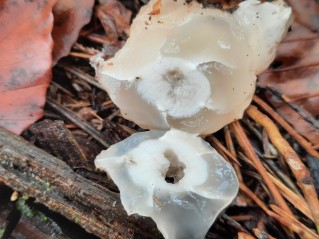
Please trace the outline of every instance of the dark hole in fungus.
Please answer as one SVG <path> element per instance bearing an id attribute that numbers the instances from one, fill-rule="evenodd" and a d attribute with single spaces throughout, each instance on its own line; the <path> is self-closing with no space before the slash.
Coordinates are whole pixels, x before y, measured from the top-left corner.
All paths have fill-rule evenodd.
<path id="1" fill-rule="evenodd" d="M 174 184 L 180 181 L 184 176 L 184 169 L 186 168 L 185 164 L 179 161 L 178 156 L 171 150 L 169 149 L 164 152 L 164 156 L 170 163 L 169 167 L 166 173 L 164 172 L 165 181 L 168 183 Z"/>

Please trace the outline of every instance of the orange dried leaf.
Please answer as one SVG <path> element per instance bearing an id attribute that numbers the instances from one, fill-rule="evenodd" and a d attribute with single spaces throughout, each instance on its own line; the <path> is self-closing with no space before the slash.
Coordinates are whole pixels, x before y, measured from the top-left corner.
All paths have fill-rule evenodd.
<path id="1" fill-rule="evenodd" d="M 72 46 L 78 38 L 78 34 L 82 27 L 90 21 L 92 13 L 92 8 L 94 4 L 94 0 L 59 0 L 53 9 L 54 19 L 54 27 L 52 32 L 52 36 L 54 41 L 53 56 L 53 61 L 54 65 L 61 57 L 68 55 L 69 52 Z"/>
<path id="2" fill-rule="evenodd" d="M 318 1 L 314 0 L 287 0 L 287 1 L 292 7 L 296 15 L 298 22 L 299 22 L 304 25 L 315 31 L 319 31 L 319 5 Z"/>
<path id="3" fill-rule="evenodd" d="M 49 0 L 18 1 L 2 0 L 0 3 L 0 24 L 1 28 L 0 45 L 1 54 L 0 63 L 0 126 L 5 127 L 18 135 L 31 124 L 43 116 L 43 107 L 45 103 L 46 90 L 51 79 L 52 53 L 53 42 L 51 36 L 52 28 L 54 37 L 56 41 L 54 51 L 55 60 L 62 56 L 67 54 L 71 46 L 77 38 L 78 31 L 90 18 L 90 9 L 95 1 L 87 0 L 80 1 L 72 0 L 65 1 Z M 65 22 L 55 22 L 55 28 L 53 29 L 54 20 L 61 20 L 61 15 L 73 17 L 64 18 Z M 52 15 L 53 8 L 57 16 Z"/>
<path id="4" fill-rule="evenodd" d="M 319 83 L 318 79 L 319 69 L 319 35 L 300 25 L 294 24 L 291 32 L 289 32 L 285 40 L 279 45 L 276 58 L 270 69 L 259 77 L 259 83 L 280 92 L 285 101 L 293 103 L 304 109 L 308 112 L 315 118 L 319 117 Z M 319 144 L 319 132 L 315 125 L 311 125 L 299 115 L 293 114 L 289 108 L 291 107 L 281 107 L 276 111 L 294 126 L 297 131 L 315 145 Z M 273 105 L 278 106 L 277 102 L 273 101 Z"/>
<path id="5" fill-rule="evenodd" d="M 124 7 L 119 1 L 115 0 L 100 0 L 101 3 L 97 8 L 96 14 L 100 21 L 111 43 L 116 43 L 118 40 L 119 35 L 123 33 L 123 32 L 128 35 L 129 34 L 130 22 L 132 12 Z"/>
<path id="6" fill-rule="evenodd" d="M 52 8 L 55 0 L 48 1 L 45 5 L 40 0 L 36 1 L 12 1 L 9 0 L 0 2 L 0 24 L 1 28 L 0 47 L 1 54 L 0 63 L 0 125 L 18 134 L 22 132 L 26 127 L 44 115 L 42 109 L 45 102 L 45 95 L 47 87 L 51 78 L 51 53 L 53 42 L 51 38 L 51 34 L 53 22 Z"/>

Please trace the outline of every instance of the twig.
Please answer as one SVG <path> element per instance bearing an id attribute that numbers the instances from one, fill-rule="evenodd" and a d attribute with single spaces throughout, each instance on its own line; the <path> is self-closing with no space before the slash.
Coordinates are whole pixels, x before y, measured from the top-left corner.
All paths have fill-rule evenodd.
<path id="1" fill-rule="evenodd" d="M 47 98 L 47 104 L 53 109 L 62 115 L 75 124 L 90 135 L 102 145 L 107 148 L 109 148 L 112 143 L 111 141 L 106 138 L 97 130 L 86 121 L 75 113 L 64 106 L 60 104 L 54 100 L 49 98 Z"/>
<path id="2" fill-rule="evenodd" d="M 303 237 L 307 235 L 308 238 L 308 234 L 309 235 L 311 239 L 319 238 L 319 236 L 314 232 L 307 227 L 292 216 L 288 214 L 284 211 L 275 205 L 270 205 L 271 208 L 279 215 L 284 216 L 287 221 L 291 221 L 292 222 L 291 225 L 292 227 L 299 228 L 298 230 L 300 230 L 298 234 L 302 237 Z"/>
<path id="3" fill-rule="evenodd" d="M 226 127 L 224 127 L 225 138 L 227 147 L 230 152 L 232 156 L 236 158 L 237 156 L 233 141 L 231 135 L 230 131 L 227 125 Z M 233 164 L 235 170 L 239 181 L 242 182 L 243 182 L 243 177 L 240 170 L 240 166 L 237 164 Z"/>
<path id="4" fill-rule="evenodd" d="M 90 84 L 100 89 L 104 90 L 104 89 L 95 79 L 95 78 L 81 71 L 74 67 L 69 66 L 57 65 L 66 71 L 74 75 Z"/>
<path id="5" fill-rule="evenodd" d="M 319 231 L 319 203 L 315 187 L 313 183 L 313 180 L 308 169 L 303 163 L 297 154 L 285 139 L 281 135 L 278 129 L 274 123 L 267 116 L 262 113 L 254 106 L 250 106 L 246 111 L 246 112 L 251 118 L 264 127 L 267 131 L 270 139 L 274 145 L 283 156 L 285 159 L 296 179 L 298 184 L 302 191 L 308 204 L 313 216 L 317 231 Z"/>
<path id="6" fill-rule="evenodd" d="M 319 159 L 319 153 L 314 149 L 312 147 L 311 143 L 310 143 L 305 139 L 288 123 L 276 112 L 266 103 L 261 99 L 257 96 L 255 95 L 253 99 L 256 104 L 257 104 L 264 110 L 278 123 L 298 142 L 310 155 Z"/>
<path id="7" fill-rule="evenodd" d="M 87 59 L 89 59 L 93 56 L 85 53 L 75 52 L 70 52 L 69 55 L 70 56 L 82 58 Z"/>
<path id="8" fill-rule="evenodd" d="M 279 189 L 283 196 L 296 208 L 310 219 L 313 221 L 313 217 L 307 204 L 303 198 L 301 198 L 293 192 L 287 187 L 279 180 L 273 176 L 274 175 L 269 174 L 270 177 L 275 184 Z"/>
<path id="9" fill-rule="evenodd" d="M 230 225 L 236 229 L 238 231 L 240 231 L 248 233 L 248 231 L 236 221 L 231 217 L 230 217 L 226 214 L 225 213 L 221 215 L 221 218 L 226 221 L 228 225 Z"/>
<path id="10" fill-rule="evenodd" d="M 289 228 L 296 233 L 302 238 L 307 239 L 319 239 L 319 236 L 312 231 L 301 223 L 299 222 L 291 216 L 287 217 L 287 215 L 290 215 L 283 210 L 282 209 L 280 214 L 277 214 L 268 209 L 266 205 L 248 188 L 243 184 L 241 182 L 240 187 L 240 189 L 250 197 L 257 205 L 263 209 L 265 213 L 275 219 L 283 225 Z"/>
<path id="11" fill-rule="evenodd" d="M 242 128 L 238 121 L 232 123 L 231 126 L 238 142 L 254 165 L 254 166 L 258 172 L 259 172 L 275 199 L 278 204 L 283 209 L 287 212 L 292 215 L 292 213 L 290 209 L 279 192 L 277 188 L 271 180 L 268 175 L 265 168 L 256 154 L 252 146 Z"/>

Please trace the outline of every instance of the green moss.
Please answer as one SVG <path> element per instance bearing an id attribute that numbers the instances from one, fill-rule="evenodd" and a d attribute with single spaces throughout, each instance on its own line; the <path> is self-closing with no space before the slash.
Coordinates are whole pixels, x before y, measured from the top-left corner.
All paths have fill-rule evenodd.
<path id="1" fill-rule="evenodd" d="M 44 214 L 43 213 L 32 210 L 26 203 L 28 197 L 24 196 L 20 198 L 19 198 L 16 205 L 17 209 L 24 215 L 30 218 L 36 216 L 42 221 L 44 222 L 48 220 L 48 217 Z M 0 237 L 1 239 L 1 235 Z"/>
<path id="2" fill-rule="evenodd" d="M 28 217 L 33 217 L 36 213 L 32 210 L 30 208 L 27 204 L 26 206 L 26 201 L 28 198 L 24 196 L 20 198 L 19 198 L 16 205 L 17 205 L 17 209 L 24 215 Z"/>
<path id="3" fill-rule="evenodd" d="M 4 228 L 0 228 L 0 237 L 1 239 L 4 234 L 5 230 Z"/>
<path id="4" fill-rule="evenodd" d="M 80 221 L 80 217 L 79 216 L 75 216 L 77 217 L 74 217 L 74 222 L 77 223 Z"/>
<path id="5" fill-rule="evenodd" d="M 46 190 L 47 192 L 51 190 L 50 185 L 47 181 L 44 185 L 45 192 Z"/>
<path id="6" fill-rule="evenodd" d="M 45 215 L 41 213 L 40 216 L 41 221 L 45 222 L 46 221 L 48 220 L 48 217 Z"/>

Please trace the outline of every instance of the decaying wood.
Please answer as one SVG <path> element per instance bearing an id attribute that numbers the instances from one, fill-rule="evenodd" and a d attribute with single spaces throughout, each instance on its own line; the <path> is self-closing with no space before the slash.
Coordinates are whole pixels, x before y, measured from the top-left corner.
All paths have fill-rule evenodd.
<path id="1" fill-rule="evenodd" d="M 87 231 L 101 238 L 121 239 L 126 238 L 162 238 L 155 225 L 150 219 L 138 218 L 134 216 L 128 216 L 121 205 L 118 195 L 82 177 L 74 172 L 62 161 L 54 157 L 42 150 L 32 145 L 20 137 L 18 137 L 0 127 L 0 180 L 7 185 L 25 196 L 35 198 L 37 202 L 41 203 L 50 209 L 77 223 Z"/>
<path id="2" fill-rule="evenodd" d="M 63 121 L 58 120 L 54 121 L 49 120 L 45 120 L 38 123 L 33 124 L 30 128 L 30 132 L 32 133 L 36 145 L 43 149 L 47 152 L 56 157 L 66 162 L 72 169 L 74 168 L 87 167 L 87 160 L 82 150 L 76 141 L 74 137 L 70 131 L 66 128 Z"/>
<path id="3" fill-rule="evenodd" d="M 3 237 L 0 233 L 0 238 L 4 239 L 8 238 L 21 239 L 31 238 L 34 239 L 71 239 L 67 235 L 63 233 L 61 229 L 55 222 L 48 218 L 41 215 L 34 215 L 30 217 L 23 215 L 22 216 L 16 207 L 12 210 L 7 209 L 1 212 L 0 215 L 0 228 L 3 228 Z M 12 218 L 12 214 L 20 214 L 15 216 L 15 218 Z M 6 222 L 11 225 L 1 226 L 1 224 L 4 225 Z M 6 218 L 11 218 L 10 222 Z"/>

